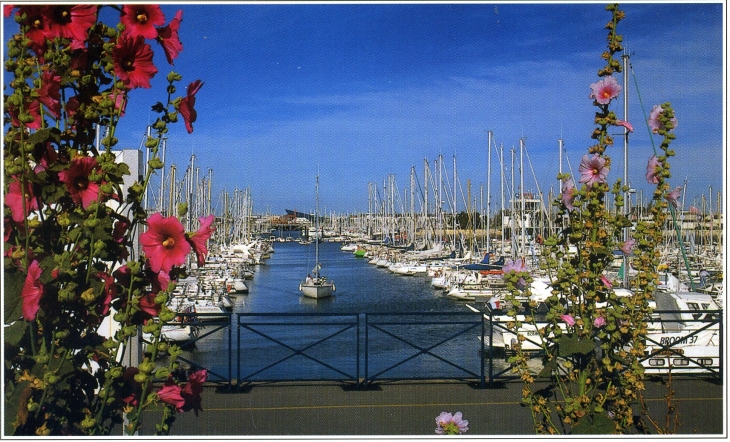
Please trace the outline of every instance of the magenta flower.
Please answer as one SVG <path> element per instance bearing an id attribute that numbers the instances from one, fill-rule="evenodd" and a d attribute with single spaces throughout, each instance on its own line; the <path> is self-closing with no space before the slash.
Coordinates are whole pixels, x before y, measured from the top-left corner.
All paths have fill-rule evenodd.
<path id="1" fill-rule="evenodd" d="M 609 170 L 605 165 L 606 159 L 597 154 L 592 155 L 585 154 L 580 162 L 579 169 L 581 176 L 578 182 L 585 184 L 590 187 L 595 183 L 605 183 Z"/>
<path id="2" fill-rule="evenodd" d="M 20 223 L 33 211 L 39 209 L 38 202 L 33 191 L 33 186 L 27 181 L 23 191 L 20 181 L 14 176 L 14 180 L 9 183 L 8 188 L 8 192 L 5 196 L 5 205 L 11 209 L 11 215 L 14 222 Z"/>
<path id="3" fill-rule="evenodd" d="M 172 377 L 169 377 L 162 388 L 157 393 L 157 394 L 160 401 L 173 406 L 179 411 L 182 411 L 185 404 L 185 400 L 181 394 L 181 388 Z"/>
<path id="4" fill-rule="evenodd" d="M 660 119 L 660 115 L 665 111 L 660 105 L 654 105 L 648 119 L 648 124 L 653 133 L 658 133 L 662 129 L 666 129 Z M 677 126 L 677 122 L 676 117 L 671 118 L 671 124 L 675 130 Z"/>
<path id="5" fill-rule="evenodd" d="M 183 11 L 179 9 L 175 16 L 172 20 L 169 25 L 157 29 L 157 40 L 164 50 L 167 60 L 170 65 L 174 65 L 174 60 L 179 54 L 183 50 L 183 46 L 179 38 L 179 29 L 182 18 Z"/>
<path id="6" fill-rule="evenodd" d="M 133 4 L 131 5 L 124 5 L 120 19 L 125 28 L 122 35 L 134 37 L 141 36 L 147 39 L 153 39 L 157 37 L 159 31 L 154 27 L 164 25 L 165 17 L 159 5 L 143 4 Z"/>
<path id="7" fill-rule="evenodd" d="M 561 319 L 569 326 L 574 326 L 575 324 L 575 320 L 573 316 L 572 315 L 564 314 L 562 316 L 561 314 Z"/>
<path id="8" fill-rule="evenodd" d="M 600 279 L 606 288 L 611 289 L 612 287 L 612 283 L 608 277 L 604 275 L 601 275 Z"/>
<path id="9" fill-rule="evenodd" d="M 620 249 L 624 255 L 630 255 L 632 252 L 633 248 L 635 244 L 635 240 L 633 239 L 629 239 L 623 243 L 620 247 Z"/>
<path id="10" fill-rule="evenodd" d="M 120 36 L 112 52 L 114 64 L 114 72 L 127 88 L 132 89 L 140 87 L 145 88 L 151 88 L 150 81 L 158 71 L 153 62 L 153 51 L 142 36 L 132 37 Z"/>
<path id="11" fill-rule="evenodd" d="M 571 179 L 567 178 L 563 180 L 562 192 L 561 197 L 563 203 L 568 210 L 569 211 L 573 211 L 574 207 L 573 203 L 578 193 Z"/>
<path id="12" fill-rule="evenodd" d="M 438 427 L 435 430 L 436 434 L 443 435 L 451 435 L 462 434 L 468 431 L 468 420 L 463 420 L 461 412 L 457 412 L 453 415 L 447 412 L 441 412 L 439 416 L 435 418 Z"/>
<path id="13" fill-rule="evenodd" d="M 647 165 L 646 174 L 646 179 L 649 184 L 658 184 L 659 180 L 657 173 L 657 169 L 659 165 L 659 161 L 656 155 L 652 155 Z"/>
<path id="14" fill-rule="evenodd" d="M 43 292 L 43 286 L 40 282 L 40 278 L 42 271 L 37 260 L 33 260 L 28 269 L 27 275 L 21 292 L 22 306 L 22 312 L 23 318 L 27 321 L 34 321 L 40 306 L 40 302 Z"/>
<path id="15" fill-rule="evenodd" d="M 152 271 L 156 273 L 162 271 L 169 273 L 173 266 L 178 266 L 183 264 L 192 247 L 186 240 L 184 227 L 176 217 L 172 216 L 168 217 L 164 217 L 159 213 L 155 213 L 149 217 L 147 222 L 148 226 L 148 230 L 140 235 L 140 242 L 144 252 L 149 260 Z"/>
<path id="16" fill-rule="evenodd" d="M 672 206 L 676 208 L 677 206 L 677 202 L 682 190 L 682 186 L 677 186 L 674 190 L 667 194 L 665 198 L 666 198 L 669 203 L 673 205 Z"/>
<path id="17" fill-rule="evenodd" d="M 615 125 L 618 126 L 625 127 L 629 132 L 633 132 L 634 131 L 633 124 L 632 126 L 629 122 L 622 120 L 616 120 L 616 121 Z"/>
<path id="18" fill-rule="evenodd" d="M 197 118 L 197 113 L 194 107 L 196 99 L 195 96 L 204 83 L 200 80 L 197 80 L 189 84 L 186 97 L 182 98 L 178 106 L 178 109 L 185 122 L 187 132 L 192 134 L 193 130 L 192 122 L 193 124 Z"/>
<path id="19" fill-rule="evenodd" d="M 216 229 L 211 227 L 214 221 L 214 215 L 211 214 L 207 217 L 199 217 L 200 226 L 197 232 L 187 234 L 186 236 L 189 242 L 196 254 L 198 266 L 204 266 L 208 251 L 206 243 L 212 234 Z"/>
<path id="20" fill-rule="evenodd" d="M 42 73 L 41 82 L 42 80 L 41 87 L 37 89 L 39 96 L 38 100 L 46 107 L 49 114 L 58 119 L 60 116 L 61 107 L 60 100 L 60 96 L 61 76 L 56 74 L 55 72 L 47 71 Z"/>
<path id="21" fill-rule="evenodd" d="M 595 327 L 600 328 L 606 325 L 606 321 L 605 317 L 601 316 L 599 316 L 594 319 L 593 323 Z"/>
<path id="22" fill-rule="evenodd" d="M 99 198 L 99 185 L 89 180 L 89 176 L 98 166 L 98 160 L 94 157 L 76 157 L 71 162 L 70 168 L 59 172 L 59 180 L 65 184 L 66 188 L 75 204 L 82 206 L 85 209 Z"/>
<path id="23" fill-rule="evenodd" d="M 48 30 L 46 37 L 52 40 L 55 37 L 62 37 L 71 39 L 70 47 L 73 49 L 82 49 L 87 38 L 89 29 L 96 23 L 98 6 L 96 5 L 72 5 L 54 5 L 44 9 L 45 21 Z"/>
<path id="24" fill-rule="evenodd" d="M 181 395 L 186 400 L 182 411 L 195 410 L 202 410 L 202 401 L 201 394 L 203 390 L 202 387 L 207 379 L 207 370 L 204 369 L 193 373 L 189 377 L 188 382 L 181 390 Z"/>
<path id="25" fill-rule="evenodd" d="M 607 104 L 614 98 L 618 96 L 621 91 L 621 87 L 613 76 L 607 76 L 597 82 L 591 84 L 590 87 L 592 91 L 589 97 L 595 99 L 600 104 Z"/>

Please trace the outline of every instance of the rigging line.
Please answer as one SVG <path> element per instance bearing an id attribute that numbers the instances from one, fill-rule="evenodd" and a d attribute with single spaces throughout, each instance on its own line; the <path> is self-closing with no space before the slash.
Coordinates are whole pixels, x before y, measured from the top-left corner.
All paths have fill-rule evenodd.
<path id="1" fill-rule="evenodd" d="M 648 123 L 648 119 L 643 102 L 638 84 L 638 81 L 634 70 L 632 64 L 629 65 L 631 72 L 632 76 L 634 80 L 635 87 L 644 119 L 644 122 L 649 134 L 649 138 L 651 142 L 653 150 L 655 155 L 657 154 L 657 150 L 654 141 L 653 135 Z"/>

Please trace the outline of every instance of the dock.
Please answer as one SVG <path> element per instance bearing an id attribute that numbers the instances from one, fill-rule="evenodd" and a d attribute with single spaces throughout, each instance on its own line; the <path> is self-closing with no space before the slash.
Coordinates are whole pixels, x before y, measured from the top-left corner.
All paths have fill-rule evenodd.
<path id="1" fill-rule="evenodd" d="M 454 413 L 460 410 L 470 425 L 466 437 L 495 437 L 534 436 L 531 413 L 520 404 L 521 382 L 510 380 L 487 389 L 467 382 L 449 381 L 401 381 L 378 383 L 365 387 L 333 382 L 284 382 L 253 384 L 240 387 L 207 385 L 202 394 L 202 410 L 197 416 L 192 412 L 178 413 L 170 433 L 178 438 L 209 436 L 245 438 L 268 437 L 302 438 L 321 437 L 420 437 L 435 436 L 435 418 L 443 411 Z M 674 396 L 678 404 L 679 426 L 675 434 L 697 437 L 727 437 L 725 387 L 721 380 L 697 378 L 673 379 Z M 647 382 L 646 401 L 650 415 L 661 424 L 665 423 L 667 389 L 655 382 Z M 159 422 L 159 412 L 144 413 L 141 436 L 154 434 L 155 423 Z"/>

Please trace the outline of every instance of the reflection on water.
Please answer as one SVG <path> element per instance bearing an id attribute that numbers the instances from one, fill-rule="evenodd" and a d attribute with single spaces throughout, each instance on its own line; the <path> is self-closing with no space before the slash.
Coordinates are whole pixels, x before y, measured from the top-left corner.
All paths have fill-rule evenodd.
<path id="1" fill-rule="evenodd" d="M 321 273 L 335 282 L 336 290 L 332 297 L 321 299 L 303 297 L 298 289 L 300 282 L 314 266 L 314 244 L 304 245 L 293 242 L 276 242 L 275 252 L 266 264 L 257 266 L 254 278 L 247 281 L 249 293 L 235 297 L 233 322 L 239 313 L 284 313 L 289 314 L 332 313 L 354 315 L 343 321 L 349 322 L 360 318 L 359 337 L 357 325 L 322 325 L 315 328 L 286 325 L 301 321 L 302 317 L 294 316 L 275 317 L 279 324 L 234 327 L 231 331 L 232 352 L 229 356 L 229 332 L 227 328 L 216 331 L 197 342 L 193 350 L 184 352 L 183 357 L 224 376 L 228 374 L 230 361 L 233 378 L 251 376 L 252 380 L 279 379 L 319 379 L 363 376 L 366 368 L 370 376 L 417 378 L 442 373 L 447 377 L 460 377 L 465 369 L 474 374 L 480 371 L 479 337 L 482 327 L 459 324 L 436 324 L 445 320 L 442 316 L 380 316 L 387 313 L 433 312 L 469 312 L 464 304 L 448 298 L 441 292 L 432 288 L 428 279 L 418 276 L 400 276 L 367 263 L 367 259 L 355 257 L 352 253 L 340 251 L 340 243 L 320 243 Z M 369 347 L 364 346 L 364 313 L 374 314 L 367 317 L 378 324 L 367 328 Z M 236 346 L 241 333 L 240 372 Z M 368 367 L 363 364 L 365 352 L 369 355 Z M 458 368 L 451 366 L 450 361 L 457 361 Z M 361 364 L 357 367 L 358 351 Z M 401 324 L 387 324 L 394 321 Z"/>

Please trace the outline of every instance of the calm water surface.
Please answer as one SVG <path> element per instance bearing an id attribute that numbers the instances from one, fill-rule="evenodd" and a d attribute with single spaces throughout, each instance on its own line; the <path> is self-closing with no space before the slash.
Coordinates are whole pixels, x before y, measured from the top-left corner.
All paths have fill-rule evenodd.
<path id="1" fill-rule="evenodd" d="M 368 258 L 357 258 L 351 252 L 340 251 L 340 243 L 326 242 L 319 245 L 321 273 L 335 282 L 336 290 L 331 297 L 317 300 L 303 297 L 298 289 L 299 284 L 314 267 L 315 244 L 304 245 L 294 242 L 275 242 L 275 251 L 265 264 L 257 266 L 253 279 L 246 281 L 250 293 L 236 296 L 233 318 L 235 322 L 238 313 L 319 313 L 338 314 L 438 312 L 469 312 L 464 303 L 452 300 L 439 290 L 433 289 L 425 276 L 400 276 L 368 263 Z M 183 358 L 226 376 L 230 357 L 232 378 L 255 380 L 341 378 L 342 373 L 355 374 L 360 360 L 360 378 L 365 370 L 362 355 L 366 350 L 363 344 L 364 327 L 360 325 L 359 350 L 357 328 L 327 323 L 343 319 L 314 319 L 323 325 L 314 329 L 289 326 L 286 322 L 298 322 L 298 316 L 263 318 L 262 324 L 251 327 L 233 327 L 231 331 L 232 353 L 228 353 L 229 341 L 228 328 L 222 328 L 197 341 L 194 350 L 184 353 Z M 435 371 L 457 378 L 461 372 L 443 361 L 459 360 L 458 365 L 478 374 L 481 361 L 478 352 L 480 328 L 475 328 L 459 334 L 465 326 L 450 324 L 428 324 L 446 318 L 441 316 L 416 315 L 396 318 L 396 322 L 416 322 L 368 328 L 370 361 L 367 368 L 370 376 L 415 378 L 428 377 Z M 418 356 L 420 349 L 427 349 L 436 355 Z M 394 318 L 389 316 L 369 316 L 372 320 Z M 209 333 L 214 327 L 205 326 L 200 334 Z M 239 364 L 237 342 L 241 347 Z M 344 320 L 353 322 L 354 315 Z"/>

